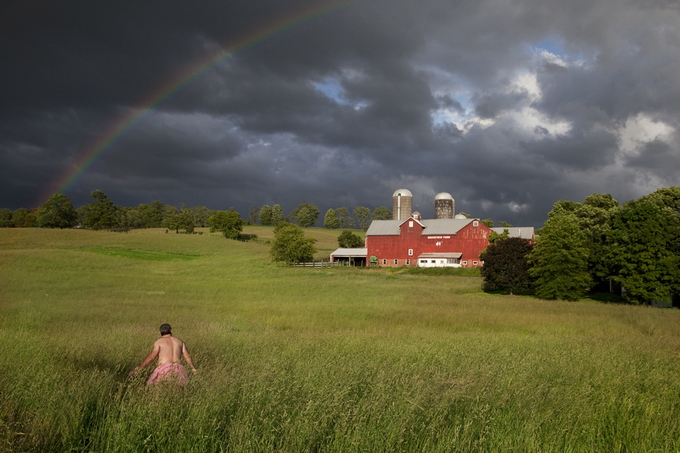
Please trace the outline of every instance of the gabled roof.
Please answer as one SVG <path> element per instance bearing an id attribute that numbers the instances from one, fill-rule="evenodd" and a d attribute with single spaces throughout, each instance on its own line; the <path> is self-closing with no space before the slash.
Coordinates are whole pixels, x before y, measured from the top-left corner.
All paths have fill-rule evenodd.
<path id="1" fill-rule="evenodd" d="M 371 222 L 371 223 L 366 233 L 367 236 L 372 235 L 376 235 L 380 236 L 387 235 L 400 235 L 400 231 L 399 226 L 404 222 L 401 220 L 375 220 Z"/>
<path id="2" fill-rule="evenodd" d="M 429 219 L 421 221 L 426 227 L 422 234 L 425 235 L 444 235 L 455 234 L 476 219 Z"/>
<path id="3" fill-rule="evenodd" d="M 413 216 L 401 221 L 402 222 L 398 225 L 401 227 L 401 225 L 402 225 L 408 221 L 414 221 L 416 222 L 424 228 L 425 228 L 425 226 L 422 222 L 420 218 L 420 214 L 416 212 L 417 213 L 413 213 L 418 215 L 418 217 L 417 218 Z"/>
<path id="4" fill-rule="evenodd" d="M 422 235 L 450 235 L 455 234 L 467 225 L 478 219 L 437 219 L 417 220 L 411 218 L 404 220 L 374 220 L 365 234 L 368 236 L 400 235 L 400 226 L 407 220 L 414 220 L 420 223 L 424 227 Z"/>
<path id="5" fill-rule="evenodd" d="M 490 229 L 499 234 L 503 234 L 504 230 L 508 230 L 509 235 L 508 237 L 514 238 L 533 239 L 534 235 L 534 227 L 510 227 L 506 228 L 502 227 L 495 227 Z"/>
<path id="6" fill-rule="evenodd" d="M 368 252 L 367 253 L 367 248 L 339 248 L 330 254 L 333 256 L 336 257 L 366 257 Z"/>

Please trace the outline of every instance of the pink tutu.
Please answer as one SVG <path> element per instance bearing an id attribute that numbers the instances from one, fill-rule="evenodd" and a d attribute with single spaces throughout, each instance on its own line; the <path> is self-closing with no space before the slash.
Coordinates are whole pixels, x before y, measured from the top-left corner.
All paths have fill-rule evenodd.
<path id="1" fill-rule="evenodd" d="M 168 364 L 160 365 L 155 369 L 147 381 L 147 385 L 151 385 L 158 382 L 163 381 L 175 380 L 178 384 L 183 385 L 188 384 L 188 375 L 184 367 L 178 363 L 170 363 Z"/>

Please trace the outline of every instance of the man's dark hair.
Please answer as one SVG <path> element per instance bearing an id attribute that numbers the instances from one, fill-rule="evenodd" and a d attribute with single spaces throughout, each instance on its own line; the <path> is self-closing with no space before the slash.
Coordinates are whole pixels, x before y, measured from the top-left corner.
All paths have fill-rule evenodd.
<path id="1" fill-rule="evenodd" d="M 161 336 L 171 334 L 171 327 L 169 324 L 165 323 L 160 326 L 160 332 Z"/>

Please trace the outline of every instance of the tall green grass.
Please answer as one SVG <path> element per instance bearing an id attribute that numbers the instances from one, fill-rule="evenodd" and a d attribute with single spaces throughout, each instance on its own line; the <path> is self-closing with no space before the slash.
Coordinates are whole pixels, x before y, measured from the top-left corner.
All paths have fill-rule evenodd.
<path id="1" fill-rule="evenodd" d="M 289 268 L 269 262 L 267 244 L 230 241 L 215 235 L 178 235 L 158 230 L 125 233 L 0 229 L 0 451 L 250 451 L 617 451 L 680 451 L 679 311 L 584 301 L 571 303 L 484 294 L 477 278 L 412 274 L 383 270 Z M 172 323 L 175 334 L 187 342 L 199 372 L 184 389 L 166 385 L 148 388 L 143 383 L 150 370 L 130 378 L 126 374 L 148 354 L 162 322 Z"/>

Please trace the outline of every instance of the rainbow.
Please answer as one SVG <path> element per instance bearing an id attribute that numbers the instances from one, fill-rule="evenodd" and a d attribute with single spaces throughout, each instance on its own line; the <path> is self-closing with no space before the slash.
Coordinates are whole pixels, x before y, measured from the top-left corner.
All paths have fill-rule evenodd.
<path id="1" fill-rule="evenodd" d="M 123 136 L 152 114 L 163 104 L 221 62 L 258 44 L 280 33 L 328 13 L 350 5 L 361 0 L 326 0 L 296 11 L 265 24 L 252 32 L 232 42 L 222 46 L 220 50 L 194 64 L 190 68 L 170 79 L 146 96 L 110 127 L 95 141 L 88 146 L 67 172 L 60 177 L 41 198 L 38 207 L 55 193 L 67 193 L 97 161 L 101 159 Z"/>

